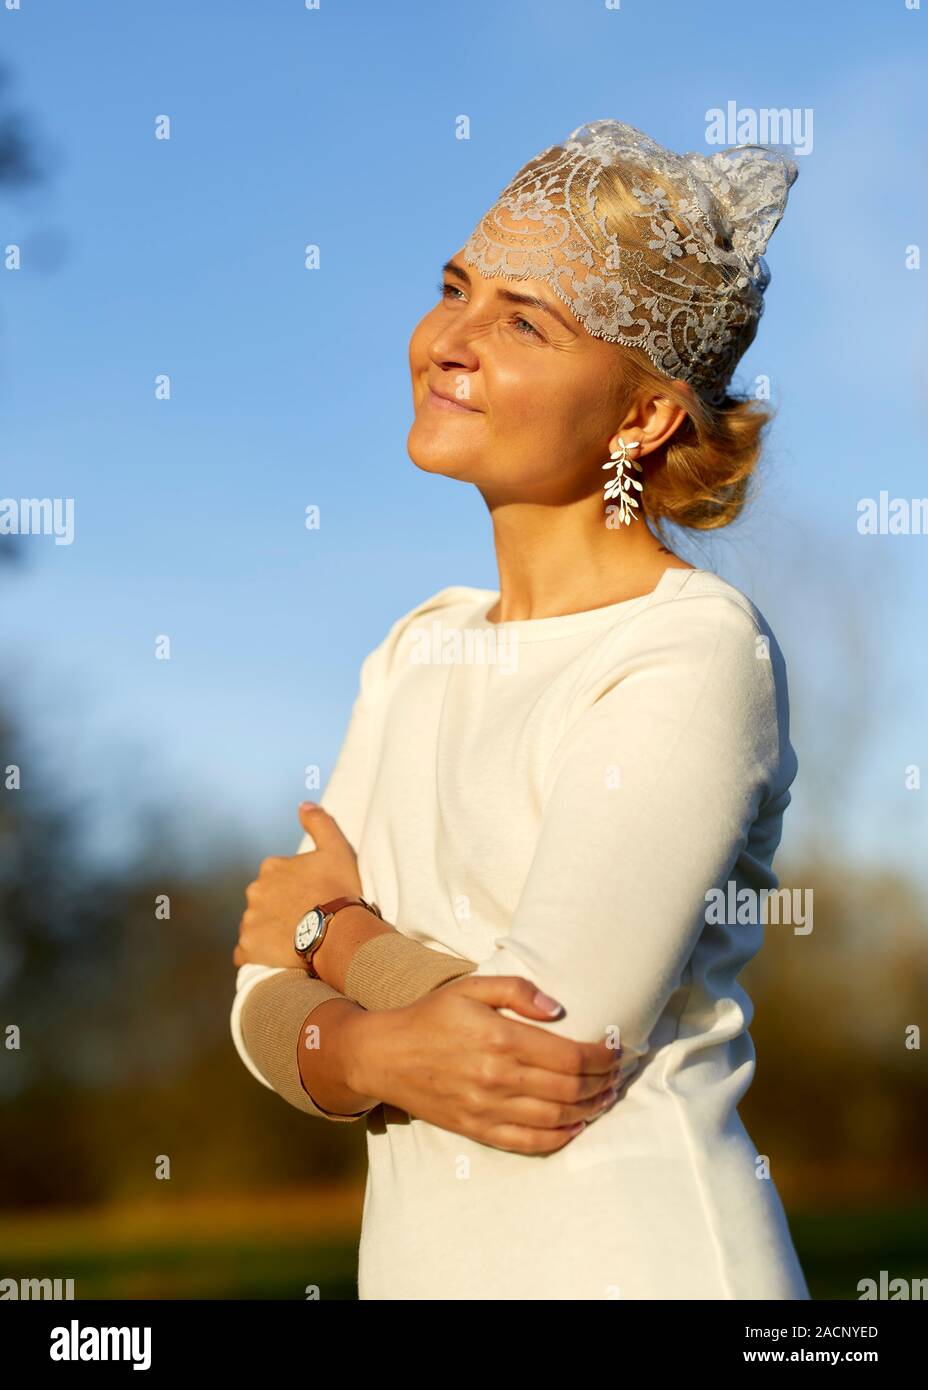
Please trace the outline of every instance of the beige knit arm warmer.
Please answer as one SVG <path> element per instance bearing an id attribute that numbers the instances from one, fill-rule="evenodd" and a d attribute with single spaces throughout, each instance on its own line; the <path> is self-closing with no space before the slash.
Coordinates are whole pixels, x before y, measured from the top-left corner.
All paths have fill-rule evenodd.
<path id="1" fill-rule="evenodd" d="M 330 998 L 348 998 L 370 1010 L 404 1007 L 440 985 L 475 970 L 477 962 L 438 952 L 395 931 L 378 934 L 358 948 L 348 969 L 344 994 L 298 968 L 283 970 L 256 984 L 246 997 L 241 1014 L 242 1039 L 249 1056 L 270 1085 L 288 1103 L 310 1115 L 334 1121 L 360 1120 L 368 1111 L 345 1115 L 328 1112 L 317 1105 L 302 1085 L 297 1052 L 303 1041 L 303 1026 L 314 1009 Z"/>

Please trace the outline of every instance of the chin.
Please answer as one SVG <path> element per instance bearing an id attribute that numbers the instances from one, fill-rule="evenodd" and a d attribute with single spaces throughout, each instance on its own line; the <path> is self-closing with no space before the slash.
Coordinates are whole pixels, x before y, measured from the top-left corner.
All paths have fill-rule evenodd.
<path id="1" fill-rule="evenodd" d="M 462 462 L 460 451 L 455 451 L 450 441 L 440 439 L 430 432 L 428 436 L 414 421 L 407 438 L 407 452 L 414 465 L 422 471 L 454 478 L 461 481 L 470 482 L 475 480 L 474 471 L 467 468 Z"/>

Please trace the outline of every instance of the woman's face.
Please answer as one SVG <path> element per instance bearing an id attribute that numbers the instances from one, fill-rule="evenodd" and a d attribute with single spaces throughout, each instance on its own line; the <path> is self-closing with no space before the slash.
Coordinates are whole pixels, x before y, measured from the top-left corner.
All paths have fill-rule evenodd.
<path id="1" fill-rule="evenodd" d="M 621 394 L 621 359 L 613 344 L 591 337 L 549 286 L 539 279 L 485 278 L 458 253 L 445 266 L 439 300 L 415 328 L 408 348 L 416 417 L 408 437 L 408 454 L 419 468 L 476 484 L 490 505 L 512 499 L 559 503 L 602 491 L 602 466 L 608 459 L 609 441 L 622 425 L 616 407 Z M 543 304 L 523 302 L 527 297 Z"/>

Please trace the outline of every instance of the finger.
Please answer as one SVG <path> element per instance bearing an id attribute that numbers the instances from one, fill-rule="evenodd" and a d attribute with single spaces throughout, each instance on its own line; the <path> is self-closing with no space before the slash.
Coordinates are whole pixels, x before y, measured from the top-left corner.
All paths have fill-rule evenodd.
<path id="1" fill-rule="evenodd" d="M 606 1075 L 620 1061 L 622 1050 L 605 1039 L 601 1042 L 579 1042 L 538 1026 L 496 1016 L 510 1035 L 507 1050 L 505 1032 L 503 1048 L 513 1059 L 534 1066 L 570 1074 Z M 441 988 L 462 995 L 495 1010 L 504 1007 L 542 1021 L 553 1021 L 552 1015 L 535 1002 L 536 985 L 518 975 L 497 977 L 465 975 Z"/>
<path id="2" fill-rule="evenodd" d="M 550 1008 L 546 1002 L 549 996 L 537 997 L 539 993 L 538 987 L 530 981 L 520 976 L 482 976 L 469 974 L 451 982 L 455 991 L 496 1008 L 505 1007 L 531 1018 L 548 1021 L 563 1017 L 563 1008 L 557 1000 L 550 1001 L 556 1008 Z"/>
<path id="3" fill-rule="evenodd" d="M 579 1101 L 563 1103 L 555 1100 L 542 1100 L 527 1096 L 515 1097 L 487 1109 L 492 1122 L 494 1115 L 498 1123 L 505 1123 L 545 1130 L 563 1130 L 582 1122 L 589 1123 L 613 1106 L 621 1093 L 621 1084 L 606 1086 L 595 1094 Z"/>
<path id="4" fill-rule="evenodd" d="M 521 1126 L 507 1123 L 490 1127 L 480 1139 L 481 1142 L 506 1151 L 529 1155 L 551 1153 L 563 1148 L 586 1127 L 582 1124 L 564 1129 L 545 1129 Z"/>
<path id="5" fill-rule="evenodd" d="M 510 1099 L 564 1106 L 588 1105 L 591 1099 L 601 1096 L 612 1087 L 622 1085 L 628 1078 L 622 1076 L 617 1068 L 605 1073 L 572 1075 L 524 1065 L 516 1068 L 511 1081 L 505 1087 Z M 566 1119 L 560 1123 L 570 1122 Z"/>
<path id="6" fill-rule="evenodd" d="M 468 974 L 457 979 L 445 987 L 496 1009 L 505 1008 L 534 1020 L 547 1022 L 560 1021 L 566 1017 L 562 1004 L 538 988 L 532 981 L 520 976 L 483 976 Z M 531 1032 L 534 1036 L 560 1037 L 560 1034 L 547 1034 L 545 1030 L 532 1027 Z M 588 1045 L 594 1048 L 606 1047 L 606 1064 L 608 1065 L 610 1050 L 605 1043 Z"/>
<path id="7" fill-rule="evenodd" d="M 262 876 L 266 877 L 271 874 L 275 873 L 286 866 L 289 862 L 289 858 L 282 856 L 270 856 L 263 859 L 259 867 L 259 881 Z"/>
<path id="8" fill-rule="evenodd" d="M 621 1066 L 623 1055 L 621 1047 L 613 1047 L 607 1042 L 594 1042 L 578 1041 L 517 1020 L 500 1019 L 511 1036 L 508 1042 L 509 1056 L 515 1061 L 568 1076 L 605 1077 Z M 504 1033 L 503 1049 L 507 1049 L 507 1041 Z"/>
<path id="9" fill-rule="evenodd" d="M 299 808 L 299 818 L 303 829 L 313 837 L 317 850 L 334 849 L 349 843 L 334 818 L 318 804 L 304 801 Z"/>

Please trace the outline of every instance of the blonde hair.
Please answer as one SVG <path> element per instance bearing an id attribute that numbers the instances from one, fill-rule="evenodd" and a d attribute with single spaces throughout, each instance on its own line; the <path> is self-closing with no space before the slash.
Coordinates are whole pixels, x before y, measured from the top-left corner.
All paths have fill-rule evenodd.
<path id="1" fill-rule="evenodd" d="M 664 522 L 699 531 L 716 530 L 733 523 L 753 494 L 765 432 L 776 412 L 756 399 L 729 393 L 719 405 L 708 405 L 688 384 L 671 380 L 658 371 L 640 349 L 615 345 L 615 351 L 622 355 L 622 381 L 626 393 L 620 412 L 643 390 L 668 397 L 686 411 L 687 417 L 661 448 L 648 455 L 643 463 L 641 509 L 665 544 Z"/>
<path id="2" fill-rule="evenodd" d="M 615 344 L 615 352 L 621 355 L 623 398 L 620 409 L 625 410 L 642 390 L 666 396 L 686 410 L 687 418 L 661 449 L 647 456 L 640 505 L 659 537 L 667 541 L 661 525 L 665 522 L 699 531 L 719 529 L 736 520 L 749 498 L 763 447 L 763 435 L 776 413 L 768 405 L 741 393 L 729 391 L 719 403 L 712 404 L 686 383 L 669 378 L 657 369 L 642 348 Z M 632 216 L 632 209 L 642 210 L 631 191 L 634 183 L 647 189 L 666 188 L 669 179 L 657 176 L 644 165 L 617 164 L 601 170 L 597 213 L 628 252 L 643 250 L 641 218 Z M 721 292 L 725 287 L 722 271 L 689 251 L 675 260 Z M 757 323 L 746 324 L 738 345 L 740 357 L 754 339 Z M 595 241 L 601 236 L 592 221 L 585 229 Z M 716 239 L 720 247 L 730 250 L 730 242 L 720 234 Z M 687 229 L 677 224 L 685 239 Z"/>

